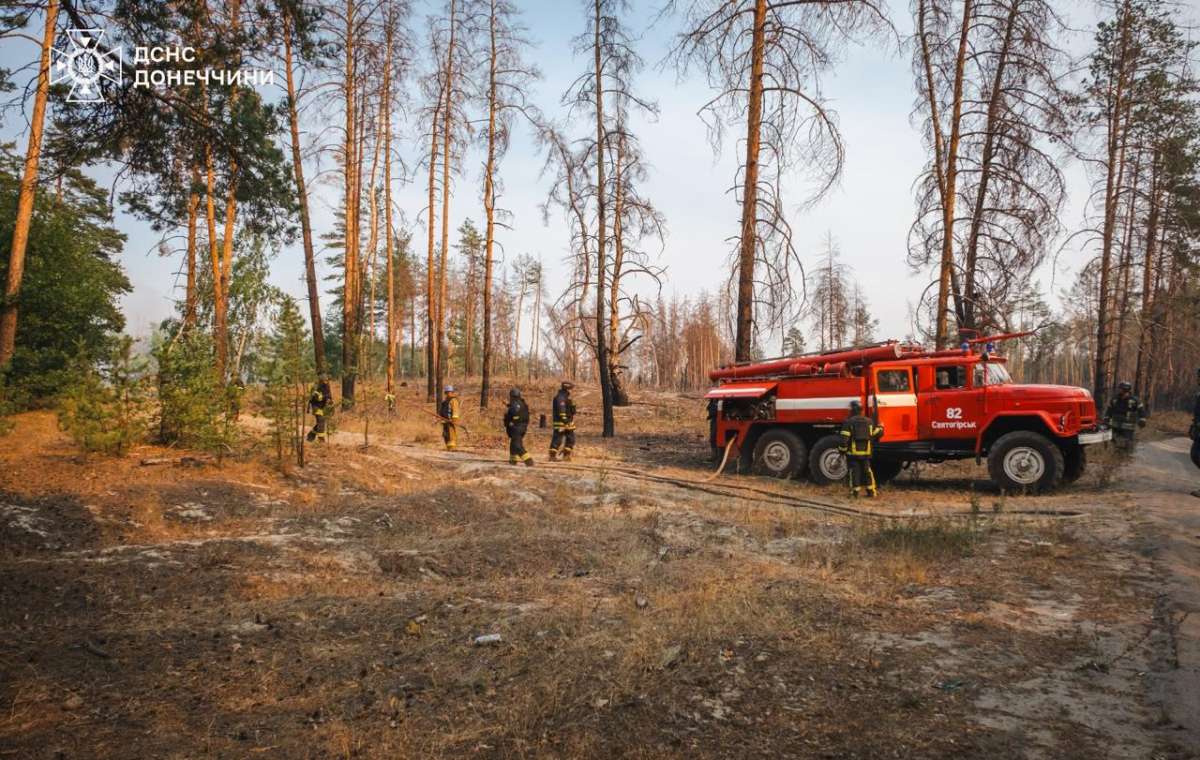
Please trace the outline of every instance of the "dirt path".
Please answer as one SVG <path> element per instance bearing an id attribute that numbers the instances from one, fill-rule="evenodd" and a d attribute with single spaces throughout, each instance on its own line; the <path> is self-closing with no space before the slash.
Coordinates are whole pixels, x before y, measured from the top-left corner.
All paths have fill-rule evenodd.
<path id="1" fill-rule="evenodd" d="M 1151 544 L 1164 579 L 1165 598 L 1160 600 L 1156 613 L 1169 638 L 1166 656 L 1157 671 L 1155 687 L 1156 697 L 1161 699 L 1167 718 L 1188 736 L 1185 744 L 1200 748 L 1200 500 L 1189 495 L 1200 483 L 1200 473 L 1191 464 L 1188 454 L 1190 443 L 1183 437 L 1142 444 L 1128 477 L 1129 485 L 1146 520 Z"/>

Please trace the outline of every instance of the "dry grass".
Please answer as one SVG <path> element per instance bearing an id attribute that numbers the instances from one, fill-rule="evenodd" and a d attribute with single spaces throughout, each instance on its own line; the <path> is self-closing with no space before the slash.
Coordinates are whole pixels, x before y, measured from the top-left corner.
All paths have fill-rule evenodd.
<path id="1" fill-rule="evenodd" d="M 1011 499 L 994 515 L 989 495 L 963 487 L 964 476 L 892 487 L 872 507 L 924 516 L 892 520 L 849 520 L 743 498 L 726 498 L 622 479 L 613 467 L 654 461 L 683 477 L 697 477 L 704 454 L 702 404 L 670 395 L 618 412 L 620 436 L 610 444 L 596 438 L 590 398 L 582 393 L 582 460 L 593 472 L 504 466 L 497 408 L 483 415 L 467 403 L 468 452 L 456 458 L 440 454 L 436 422 L 411 413 L 338 415 L 343 434 L 370 419 L 372 447 L 310 446 L 309 467 L 284 474 L 260 453 L 215 469 L 139 468 L 122 459 L 76 464 L 55 432 L 38 416 L 17 420 L 31 446 L 0 452 L 0 462 L 25 471 L 25 478 L 0 472 L 0 491 L 47 520 L 47 537 L 23 537 L 0 521 L 8 558 L 0 563 L 0 745 L 34 758 L 87 745 L 93 757 L 656 757 L 1008 757 L 1014 728 L 981 721 L 972 701 L 982 686 L 959 690 L 932 686 L 957 679 L 998 689 L 1094 651 L 1068 628 L 1017 627 L 1003 616 L 1036 607 L 1030 594 L 1049 590 L 1112 627 L 1144 611 L 1144 597 L 1112 595 L 1113 578 L 1128 572 L 1128 550 L 1063 521 L 1008 518 L 1007 511 L 1043 501 Z M 1037 739 L 1053 757 L 1088 756 L 1106 745 L 1090 728 L 1062 719 Z M 1084 676 L 1067 669 L 1074 690 L 1093 695 Z M 537 403 L 548 407 L 552 381 L 536 386 Z M 760 487 L 787 493 L 802 486 L 754 480 Z M 499 632 L 499 645 L 474 646 L 474 636 Z M 540 454 L 549 432 L 535 431 L 530 450 Z M 421 403 L 424 390 L 409 387 L 403 404 Z M 944 516 L 969 509 L 978 500 L 975 518 Z M 107 659 L 78 647 L 91 640 Z"/>

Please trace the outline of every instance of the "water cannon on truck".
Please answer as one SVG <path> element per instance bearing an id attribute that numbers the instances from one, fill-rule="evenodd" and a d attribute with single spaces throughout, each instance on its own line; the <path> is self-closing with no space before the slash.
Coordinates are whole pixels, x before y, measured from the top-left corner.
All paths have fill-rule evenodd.
<path id="1" fill-rule="evenodd" d="M 725 366 L 708 373 L 717 384 L 705 397 L 718 401 L 715 443 L 737 457 L 741 469 L 782 478 L 807 478 L 821 485 L 845 479 L 847 462 L 839 451 L 838 431 L 855 400 L 885 428 L 873 457 L 873 470 L 880 483 L 894 478 L 911 463 L 975 458 L 978 463 L 986 460 L 991 480 L 1003 491 L 1038 493 L 1075 481 L 1085 472 L 1087 447 L 1111 439 L 1111 431 L 1101 428 L 1091 392 L 1077 386 L 1016 384 L 1008 373 L 1006 359 L 995 352 L 998 343 L 1031 334 L 1014 333 L 981 337 L 967 332 L 957 349 L 936 350 L 893 340 L 871 345 Z"/>

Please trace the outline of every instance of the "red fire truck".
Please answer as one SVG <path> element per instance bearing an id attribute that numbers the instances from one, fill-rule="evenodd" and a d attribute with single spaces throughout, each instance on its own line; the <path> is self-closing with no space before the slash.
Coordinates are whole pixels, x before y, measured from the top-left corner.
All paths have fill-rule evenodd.
<path id="1" fill-rule="evenodd" d="M 717 400 L 716 445 L 738 456 L 739 468 L 782 478 L 807 477 L 821 485 L 845 479 L 846 464 L 839 450 L 839 429 L 855 400 L 885 428 L 874 452 L 873 467 L 878 482 L 893 478 L 912 462 L 975 458 L 978 463 L 986 458 L 991 480 L 1005 492 L 1040 492 L 1080 478 L 1086 465 L 1085 447 L 1111 439 L 1111 431 L 1099 427 L 1094 401 L 1087 390 L 1070 386 L 1017 384 L 1012 381 L 1004 358 L 994 352 L 994 343 L 1027 333 L 967 339 L 958 349 L 935 351 L 894 341 L 864 347 L 722 367 L 709 373 L 720 384 L 705 396 Z"/>

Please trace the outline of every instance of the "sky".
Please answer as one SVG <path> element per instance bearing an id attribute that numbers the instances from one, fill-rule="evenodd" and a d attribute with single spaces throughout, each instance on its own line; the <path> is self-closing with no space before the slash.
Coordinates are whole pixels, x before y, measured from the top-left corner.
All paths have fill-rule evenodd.
<path id="1" fill-rule="evenodd" d="M 909 310 L 930 278 L 924 273 L 913 273 L 905 262 L 907 233 L 915 214 L 914 183 L 926 161 L 926 152 L 912 117 L 915 94 L 908 51 L 899 50 L 895 40 L 875 39 L 846 47 L 832 71 L 822 78 L 823 91 L 836 113 L 846 150 L 845 170 L 838 185 L 816 207 L 800 209 L 806 192 L 799 176 L 785 183 L 785 197 L 797 247 L 806 266 L 818 260 L 826 234 L 832 234 L 847 265 L 880 322 L 877 338 L 903 337 L 910 332 Z M 667 238 L 654 263 L 667 269 L 662 288 L 665 298 L 717 291 L 729 275 L 730 238 L 739 230 L 739 209 L 728 190 L 735 176 L 737 128 L 730 129 L 720 155 L 715 155 L 697 109 L 714 94 L 700 76 L 680 80 L 673 67 L 661 65 L 678 30 L 677 19 L 655 20 L 659 1 L 632 0 L 628 27 L 643 31 L 637 46 L 646 66 L 634 80 L 637 92 L 658 102 L 659 117 L 633 123 L 651 171 L 643 190 L 666 218 Z M 501 253 L 507 262 L 524 253 L 542 257 L 551 294 L 558 294 L 565 282 L 568 229 L 560 214 L 544 222 L 539 206 L 545 199 L 550 179 L 541 175 L 543 159 L 528 129 L 519 128 L 500 168 L 503 191 L 497 204 L 511 212 L 511 229 L 496 234 Z M 516 0 L 534 47 L 530 56 L 545 75 L 534 87 L 534 100 L 547 115 L 565 117 L 560 95 L 590 61 L 572 55 L 571 39 L 584 28 L 584 10 L 579 0 Z M 134 287 L 122 302 L 130 334 L 141 336 L 174 310 L 180 258 L 158 255 L 160 236 L 145 223 L 116 208 L 115 225 L 129 237 L 121 261 Z M 482 227 L 481 154 L 471 154 L 454 188 L 451 213 L 452 230 L 468 217 Z M 314 185 L 312 200 L 314 235 L 330 230 L 340 198 L 339 182 L 328 160 L 305 168 L 310 178 L 326 172 Z M 1076 245 L 1049 259 L 1036 276 L 1050 297 L 1068 285 L 1088 254 Z M 395 182 L 394 195 L 414 234 L 415 249 L 423 256 L 425 191 L 419 175 L 411 183 Z M 272 282 L 297 297 L 304 297 L 302 249 L 299 242 L 282 248 L 272 263 Z M 1064 161 L 1070 195 L 1061 220 L 1068 231 L 1082 226 L 1088 184 L 1080 166 Z M 0 39 L 0 65 L 29 76 L 38 51 L 32 39 Z M 1072 51 L 1085 51 L 1093 22 L 1089 4 L 1069 3 L 1065 10 L 1078 31 L 1067 44 Z M 423 129 L 410 118 L 395 129 L 411 136 L 397 142 L 398 153 L 414 167 L 425 147 L 416 137 Z M 28 114 L 8 111 L 0 128 L 0 139 L 14 142 L 23 156 Z M 908 3 L 892 1 L 891 17 L 902 37 L 911 30 Z M 429 2 L 416 2 L 411 27 L 419 40 Z M 114 182 L 112 168 L 96 167 L 89 172 L 108 187 Z M 569 125 L 569 135 L 581 134 L 588 125 Z M 310 117 L 304 125 L 312 131 L 320 128 Z"/>

